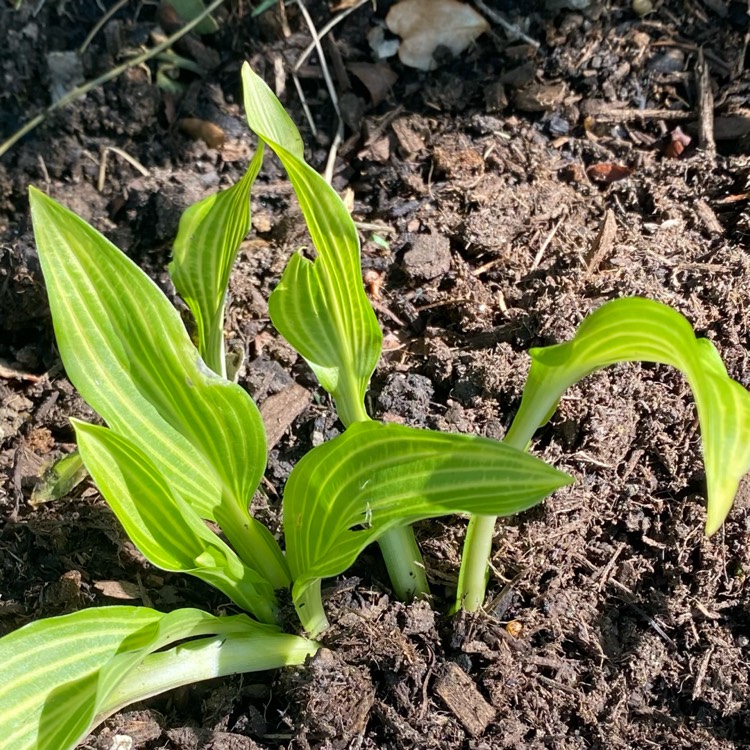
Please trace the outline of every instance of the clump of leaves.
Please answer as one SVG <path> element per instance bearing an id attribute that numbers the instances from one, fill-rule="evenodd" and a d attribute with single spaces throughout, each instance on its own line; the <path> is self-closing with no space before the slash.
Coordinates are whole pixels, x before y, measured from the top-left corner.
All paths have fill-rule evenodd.
<path id="1" fill-rule="evenodd" d="M 246 65 L 243 70 L 247 117 L 261 144 L 242 181 L 188 209 L 181 221 L 169 273 L 196 320 L 197 348 L 165 295 L 127 257 L 83 221 L 37 190 L 30 191 L 34 226 L 60 353 L 71 381 L 108 426 L 74 422 L 81 459 L 134 544 L 157 568 L 190 574 L 213 585 L 246 614 L 219 617 L 189 608 L 165 614 L 145 607 L 101 607 L 33 623 L 0 640 L 4 679 L 0 692 L 0 750 L 64 750 L 74 747 L 99 721 L 129 703 L 208 677 L 300 663 L 319 648 L 314 639 L 328 626 L 320 594 L 321 580 L 344 572 L 368 544 L 379 542 L 396 592 L 405 598 L 427 594 L 427 579 L 410 525 L 421 519 L 456 513 L 472 514 L 458 590 L 458 603 L 473 610 L 482 604 L 494 517 L 519 513 L 571 481 L 569 476 L 524 453 L 535 430 L 548 419 L 564 389 L 600 366 L 633 358 L 670 363 L 684 371 L 695 392 L 704 435 L 709 489 L 709 533 L 719 527 L 729 509 L 739 478 L 749 468 L 748 393 L 728 377 L 712 345 L 696 339 L 685 318 L 659 304 L 638 299 L 611 301 L 587 319 L 570 343 L 532 351 L 533 365 L 519 413 L 505 442 L 374 422 L 366 412 L 365 393 L 380 355 L 382 335 L 362 287 L 357 230 L 338 196 L 304 160 L 301 136 L 268 87 Z M 268 303 L 273 324 L 308 363 L 333 400 L 345 432 L 310 451 L 293 469 L 283 494 L 284 547 L 248 510 L 263 473 L 268 449 L 259 411 L 247 393 L 227 376 L 222 327 L 228 280 L 240 244 L 250 226 L 249 196 L 267 146 L 287 168 L 317 252 L 313 261 L 295 253 Z M 289 587 L 305 637 L 282 632 L 276 591 Z M 227 541 L 210 530 L 205 521 L 217 523 Z"/>

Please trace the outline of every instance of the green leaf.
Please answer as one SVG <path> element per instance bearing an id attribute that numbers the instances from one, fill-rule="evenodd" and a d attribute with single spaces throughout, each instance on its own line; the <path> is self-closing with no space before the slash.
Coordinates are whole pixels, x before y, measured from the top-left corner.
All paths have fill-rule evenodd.
<path id="1" fill-rule="evenodd" d="M 245 562 L 267 575 L 276 588 L 289 584 L 282 553 L 270 532 L 248 514 L 248 504 L 264 470 L 266 455 L 265 435 L 258 409 L 244 389 L 210 372 L 193 346 L 178 314 L 156 285 L 124 254 L 80 218 L 32 187 L 30 191 L 32 215 L 40 260 L 46 283 L 58 346 L 68 376 L 90 406 L 101 415 L 113 431 L 131 440 L 149 456 L 168 483 L 204 519 L 217 520 Z"/>
<path id="2" fill-rule="evenodd" d="M 189 207 L 182 215 L 173 249 L 173 259 L 169 266 L 169 271 L 176 289 L 191 309 L 197 325 L 199 351 L 208 367 L 226 378 L 226 365 L 224 351 L 224 309 L 229 277 L 241 243 L 249 230 L 250 222 L 250 192 L 263 160 L 263 149 L 261 144 L 243 178 L 231 188 L 212 195 Z"/>
<path id="3" fill-rule="evenodd" d="M 170 0 L 170 4 L 174 9 L 183 21 L 191 21 L 206 11 L 206 7 L 203 0 Z M 212 34 L 219 30 L 219 25 L 212 16 L 208 15 L 195 27 L 195 31 L 201 35 Z"/>
<path id="4" fill-rule="evenodd" d="M 108 708 L 108 700 L 118 684 L 149 655 L 170 644 L 188 638 L 211 635 L 267 636 L 275 631 L 252 621 L 246 615 L 218 618 L 196 609 L 184 609 L 165 614 L 143 607 L 103 607 L 34 622 L 0 639 L 0 660 L 3 678 L 0 684 L 0 750 L 69 750 L 91 730 L 96 717 Z"/>
<path id="5" fill-rule="evenodd" d="M 315 579 L 337 575 L 350 566 L 363 549 L 391 528 L 408 525 L 422 519 L 460 512 L 500 515 L 510 515 L 535 505 L 550 493 L 571 481 L 570 477 L 539 460 L 501 443 L 479 437 L 422 430 L 395 424 L 365 422 L 353 424 L 340 436 L 315 448 L 294 467 L 286 486 L 284 496 L 284 522 L 288 559 L 294 580 L 293 597 L 298 602 Z"/>
<path id="6" fill-rule="evenodd" d="M 307 360 L 323 387 L 333 395 L 340 418 L 345 425 L 367 419 L 364 403 L 365 393 L 380 354 L 382 335 L 362 285 L 358 235 L 353 222 L 341 200 L 330 185 L 304 162 L 302 141 L 296 128 L 278 100 L 262 80 L 245 64 L 242 70 L 246 114 L 250 128 L 278 155 L 288 173 L 303 212 L 317 255 L 314 263 L 297 253 L 293 256 L 269 301 L 269 311 L 273 324 L 294 348 Z"/>
<path id="7" fill-rule="evenodd" d="M 237 556 L 215 533 L 210 530 L 190 506 L 174 493 L 152 461 L 131 441 L 106 429 L 72 419 L 81 454 L 102 495 L 118 517 L 130 539 L 150 562 L 164 570 L 188 573 L 212 585 L 264 622 L 276 622 L 276 602 L 272 587 L 262 575 L 243 564 Z"/>
<path id="8" fill-rule="evenodd" d="M 708 495 L 706 532 L 709 536 L 719 529 L 731 508 L 740 480 L 750 469 L 750 392 L 729 377 L 714 345 L 708 339 L 697 339 L 687 318 L 667 306 L 641 297 L 609 301 L 586 318 L 573 339 L 567 343 L 531 350 L 532 364 L 519 411 L 506 439 L 516 445 L 527 442 L 535 430 L 549 419 L 566 388 L 596 370 L 617 362 L 644 361 L 672 365 L 684 374 L 694 394 L 701 430 Z"/>
<path id="9" fill-rule="evenodd" d="M 54 462 L 44 473 L 38 483 L 34 486 L 30 500 L 31 506 L 37 506 L 66 496 L 86 477 L 87 473 L 77 449 Z"/>

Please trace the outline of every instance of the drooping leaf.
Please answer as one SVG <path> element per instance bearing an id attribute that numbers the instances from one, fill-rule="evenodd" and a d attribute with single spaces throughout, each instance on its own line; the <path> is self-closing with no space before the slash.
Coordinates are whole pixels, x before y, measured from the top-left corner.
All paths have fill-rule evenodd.
<path id="1" fill-rule="evenodd" d="M 252 649 L 252 637 L 274 635 L 277 630 L 256 623 L 244 615 L 218 618 L 196 609 L 184 609 L 165 614 L 143 607 L 118 607 L 91 609 L 32 623 L 0 639 L 0 660 L 3 678 L 0 682 L 0 750 L 70 750 L 91 729 L 96 717 L 108 708 L 110 697 L 120 681 L 127 677 L 147 656 L 170 644 L 184 639 L 210 635 L 243 636 Z M 208 673 L 195 679 L 215 676 Z"/>
<path id="2" fill-rule="evenodd" d="M 315 579 L 337 575 L 350 566 L 365 547 L 391 528 L 410 524 L 422 519 L 460 512 L 508 516 L 535 505 L 550 493 L 571 481 L 570 477 L 539 460 L 501 443 L 479 437 L 431 431 L 370 421 L 351 425 L 344 434 L 311 450 L 293 469 L 284 492 L 284 522 L 288 559 L 294 580 L 293 597 L 298 603 Z"/>
<path id="3" fill-rule="evenodd" d="M 250 192 L 261 165 L 263 157 L 263 148 L 261 144 L 243 178 L 229 189 L 213 194 L 188 208 L 182 215 L 173 249 L 173 259 L 169 266 L 170 275 L 177 290 L 191 309 L 197 325 L 199 352 L 208 366 L 222 376 L 227 376 L 224 349 L 224 308 L 229 277 L 241 243 L 249 230 L 250 222 Z"/>
<path id="4" fill-rule="evenodd" d="M 345 425 L 368 418 L 363 404 L 365 393 L 380 354 L 382 335 L 362 285 L 359 244 L 356 228 L 342 202 L 331 186 L 304 161 L 302 142 L 298 131 L 278 100 L 262 80 L 245 64 L 242 70 L 246 114 L 250 127 L 279 157 L 288 173 L 303 212 L 317 255 L 313 262 L 298 253 L 293 256 L 269 301 L 269 312 L 274 326 L 308 362 L 323 387 L 332 394 L 340 417 Z"/>
<path id="5" fill-rule="evenodd" d="M 549 419 L 566 388 L 596 370 L 617 362 L 644 361 L 672 365 L 684 374 L 694 394 L 701 429 L 708 497 L 706 533 L 710 535 L 717 531 L 728 514 L 742 476 L 750 470 L 750 393 L 728 375 L 715 346 L 708 339 L 698 339 L 686 318 L 666 305 L 642 298 L 628 298 L 607 302 L 583 321 L 573 339 L 567 343 L 531 350 L 532 364 L 519 411 L 506 439 L 516 445 L 527 442 L 536 429 Z"/>
<path id="6" fill-rule="evenodd" d="M 128 438 L 149 456 L 169 484 L 201 517 L 218 521 L 246 563 L 265 573 L 276 588 L 289 583 L 282 554 L 270 532 L 248 514 L 247 507 L 265 467 L 266 447 L 263 426 L 257 407 L 242 388 L 221 378 L 206 367 L 189 338 L 176 310 L 151 280 L 134 263 L 84 221 L 33 187 L 30 196 L 35 235 L 48 293 L 58 347 L 68 376 L 90 406 L 100 414 L 114 432 Z"/>
<path id="7" fill-rule="evenodd" d="M 189 505 L 172 491 L 162 475 L 146 454 L 127 438 L 118 435 L 107 428 L 72 420 L 81 454 L 89 471 L 105 499 L 120 520 L 129 538 L 149 561 L 164 570 L 188 573 L 208 583 L 224 593 L 236 603 L 264 622 L 276 622 L 275 596 L 272 587 L 262 575 L 242 563 L 235 553 L 209 528 Z"/>

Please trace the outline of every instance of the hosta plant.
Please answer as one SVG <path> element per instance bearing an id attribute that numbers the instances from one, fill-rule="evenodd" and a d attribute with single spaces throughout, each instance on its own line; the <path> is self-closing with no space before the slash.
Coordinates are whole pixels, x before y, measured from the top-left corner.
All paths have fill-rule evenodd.
<path id="1" fill-rule="evenodd" d="M 614 301 L 594 312 L 569 344 L 537 350 L 519 413 L 505 442 L 376 422 L 367 413 L 364 396 L 380 355 L 382 335 L 362 287 L 357 230 L 338 196 L 304 160 L 300 134 L 266 85 L 245 65 L 243 76 L 248 121 L 260 143 L 246 174 L 236 185 L 187 209 L 180 223 L 169 274 L 194 316 L 194 339 L 163 293 L 126 256 L 83 221 L 40 192 L 31 190 L 32 217 L 60 354 L 70 379 L 107 426 L 73 421 L 82 462 L 133 542 L 154 567 L 195 576 L 217 588 L 239 614 L 221 616 L 188 608 L 166 613 L 143 607 L 100 607 L 33 623 L 0 640 L 0 750 L 64 750 L 74 747 L 95 724 L 125 705 L 180 685 L 216 676 L 300 663 L 318 649 L 316 639 L 327 627 L 320 582 L 347 569 L 368 544 L 379 542 L 395 592 L 404 597 L 427 594 L 427 579 L 410 525 L 421 519 L 456 513 L 471 514 L 457 601 L 470 609 L 482 604 L 494 519 L 530 508 L 571 478 L 524 452 L 535 429 L 547 420 L 566 387 L 603 365 L 634 358 L 666 362 L 682 369 L 693 387 L 704 432 L 709 495 L 709 533 L 727 514 L 739 477 L 748 469 L 747 392 L 728 378 L 712 345 L 696 340 L 685 318 L 659 304 L 637 299 Z M 224 350 L 223 323 L 229 275 L 250 222 L 249 197 L 266 148 L 275 152 L 288 172 L 309 229 L 316 258 L 293 255 L 268 303 L 272 323 L 308 363 L 331 398 L 344 429 L 340 436 L 311 450 L 291 471 L 283 496 L 284 545 L 250 513 L 250 502 L 266 467 L 266 439 L 259 411 L 247 393 L 231 379 Z M 280 621 L 278 591 L 290 588 L 300 624 Z"/>

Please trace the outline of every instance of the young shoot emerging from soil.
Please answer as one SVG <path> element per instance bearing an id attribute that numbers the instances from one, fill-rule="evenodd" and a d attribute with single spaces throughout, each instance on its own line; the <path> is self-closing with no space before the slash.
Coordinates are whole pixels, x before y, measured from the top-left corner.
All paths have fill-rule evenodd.
<path id="1" fill-rule="evenodd" d="M 70 379 L 107 427 L 74 421 L 81 460 L 134 544 L 154 566 L 199 577 L 217 588 L 244 614 L 220 617 L 191 608 L 165 614 L 146 607 L 102 607 L 33 623 L 0 640 L 4 679 L 0 692 L 0 750 L 66 750 L 75 746 L 93 726 L 121 707 L 181 685 L 216 676 L 300 663 L 319 649 L 315 640 L 328 626 L 321 599 L 321 579 L 343 573 L 369 543 L 379 542 L 396 593 L 404 599 L 428 594 L 427 578 L 410 525 L 418 520 L 456 513 L 471 514 L 457 598 L 458 605 L 473 610 L 483 605 L 494 518 L 521 512 L 572 480 L 567 475 L 525 453 L 534 431 L 548 419 L 565 389 L 595 369 L 617 362 L 639 359 L 674 365 L 686 375 L 696 398 L 703 435 L 708 491 L 707 533 L 714 533 L 728 513 L 740 478 L 750 467 L 750 395 L 728 376 L 712 344 L 696 339 L 687 320 L 667 307 L 642 299 L 615 300 L 586 318 L 572 342 L 531 351 L 533 363 L 520 409 L 504 442 L 372 421 L 365 407 L 365 394 L 381 351 L 382 335 L 363 289 L 357 231 L 338 195 L 304 162 L 301 136 L 268 87 L 245 65 L 243 75 L 248 123 L 259 138 L 259 147 L 242 181 L 188 209 L 181 220 L 169 273 L 195 318 L 197 348 L 168 299 L 125 255 L 79 218 L 37 190 L 30 191 L 34 226 L 60 353 Z M 285 553 L 272 533 L 249 513 L 249 504 L 265 470 L 267 443 L 259 412 L 249 395 L 228 377 L 223 332 L 227 284 L 236 255 L 250 224 L 249 197 L 267 146 L 277 155 L 288 172 L 310 232 L 316 260 L 293 254 L 268 304 L 273 325 L 304 358 L 333 400 L 345 432 L 312 450 L 292 469 L 283 497 Z M 290 587 L 303 636 L 282 632 L 276 592 Z M 216 523 L 227 541 L 210 530 L 205 521 Z"/>

